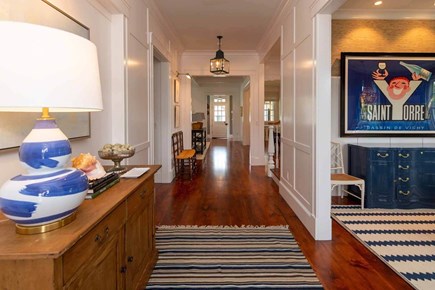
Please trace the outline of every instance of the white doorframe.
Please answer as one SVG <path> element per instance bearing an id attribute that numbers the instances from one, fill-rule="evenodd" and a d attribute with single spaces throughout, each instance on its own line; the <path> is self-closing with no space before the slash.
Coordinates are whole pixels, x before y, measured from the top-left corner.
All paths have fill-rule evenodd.
<path id="1" fill-rule="evenodd" d="M 154 180 L 159 183 L 168 183 L 172 182 L 174 175 L 172 165 L 172 152 L 171 143 L 172 125 L 171 118 L 166 117 L 171 115 L 172 102 L 170 90 L 170 64 L 164 56 L 158 51 L 156 47 L 152 46 L 150 47 L 153 52 L 153 58 L 152 62 L 156 61 L 156 66 L 150 75 L 152 79 L 153 89 L 151 93 L 154 99 L 154 104 L 153 108 L 154 114 L 153 126 L 154 132 L 153 136 L 154 140 L 154 164 L 161 164 L 162 168 L 157 173 Z"/>
<path id="2" fill-rule="evenodd" d="M 211 118 L 211 134 L 212 138 L 228 138 L 229 136 L 230 123 L 229 104 L 230 99 L 228 95 L 212 95 L 211 98 L 211 112 L 210 110 Z M 225 106 L 225 119 L 223 122 L 219 122 L 215 121 L 215 112 L 216 106 L 220 106 L 218 105 Z M 221 103 L 215 101 L 218 99 L 221 99 L 225 101 Z"/>

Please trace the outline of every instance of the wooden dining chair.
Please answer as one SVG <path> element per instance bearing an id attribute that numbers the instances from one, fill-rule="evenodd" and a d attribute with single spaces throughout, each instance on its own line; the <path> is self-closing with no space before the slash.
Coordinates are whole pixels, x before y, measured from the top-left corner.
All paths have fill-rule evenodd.
<path id="1" fill-rule="evenodd" d="M 185 150 L 184 148 L 183 135 L 183 131 L 179 131 L 172 134 L 172 145 L 174 165 L 176 178 L 179 179 L 183 178 L 184 179 L 189 178 L 187 179 L 192 179 L 194 174 L 197 170 L 196 157 L 196 151 L 193 149 L 189 149 Z"/>
<path id="2" fill-rule="evenodd" d="M 365 182 L 363 179 L 350 175 L 345 173 L 343 161 L 342 147 L 340 143 L 335 142 L 331 142 L 331 193 L 337 186 L 340 193 L 340 195 L 343 199 L 344 193 L 351 195 L 361 200 L 361 208 L 364 208 Z M 360 196 L 344 188 L 344 186 L 348 186 L 353 185 L 359 188 L 360 192 Z"/>

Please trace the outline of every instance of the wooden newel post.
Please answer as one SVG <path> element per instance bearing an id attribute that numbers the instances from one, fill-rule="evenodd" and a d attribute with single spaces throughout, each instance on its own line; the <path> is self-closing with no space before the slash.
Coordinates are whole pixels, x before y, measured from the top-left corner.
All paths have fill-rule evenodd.
<path id="1" fill-rule="evenodd" d="M 275 126 L 271 125 L 267 128 L 269 128 L 269 132 L 268 149 L 268 157 L 269 155 L 268 162 L 268 168 L 267 173 L 268 177 L 272 177 L 272 173 L 271 170 L 275 168 L 274 156 L 275 152 L 274 140 L 273 135 L 274 127 Z"/>

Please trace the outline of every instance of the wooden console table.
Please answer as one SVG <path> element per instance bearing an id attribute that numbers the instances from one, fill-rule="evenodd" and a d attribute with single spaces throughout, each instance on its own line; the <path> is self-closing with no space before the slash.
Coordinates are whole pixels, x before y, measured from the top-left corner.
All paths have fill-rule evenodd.
<path id="1" fill-rule="evenodd" d="M 15 233 L 15 224 L 9 220 L 0 222 L 0 288 L 13 290 L 28 289 L 99 289 L 103 290 L 114 289 L 143 289 L 158 257 L 155 245 L 154 204 L 154 175 L 161 166 L 152 164 L 149 171 L 139 178 L 135 179 L 123 179 L 117 184 L 93 200 L 85 200 L 78 210 L 76 220 L 64 227 L 51 232 L 33 235 L 20 235 Z"/>

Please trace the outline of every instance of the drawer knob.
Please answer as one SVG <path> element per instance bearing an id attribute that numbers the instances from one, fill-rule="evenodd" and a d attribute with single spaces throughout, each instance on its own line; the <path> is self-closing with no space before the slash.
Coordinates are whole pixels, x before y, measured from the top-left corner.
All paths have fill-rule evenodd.
<path id="1" fill-rule="evenodd" d="M 109 227 L 106 227 L 104 233 L 105 231 L 106 238 L 108 236 L 110 231 Z"/>
<path id="2" fill-rule="evenodd" d="M 384 154 L 378 153 L 377 152 L 377 156 L 383 158 L 385 158 L 389 156 L 389 154 L 387 153 Z"/>
<path id="3" fill-rule="evenodd" d="M 408 170 L 410 167 L 409 165 L 403 166 L 399 164 L 398 167 L 400 169 Z"/>
<path id="4" fill-rule="evenodd" d="M 97 242 L 101 242 L 103 239 L 98 233 L 95 237 L 94 241 Z"/>
<path id="5" fill-rule="evenodd" d="M 134 257 L 133 256 L 128 256 L 127 261 L 131 263 L 132 261 L 133 263 Z"/>
<path id="6" fill-rule="evenodd" d="M 411 155 L 407 153 L 408 154 L 403 154 L 399 153 L 399 157 L 406 158 L 407 158 Z"/>
<path id="7" fill-rule="evenodd" d="M 399 193 L 406 196 L 410 194 L 410 193 L 409 189 L 408 191 L 405 191 L 399 190 Z"/>
<path id="8" fill-rule="evenodd" d="M 399 177 L 398 179 L 403 182 L 408 182 L 409 181 L 409 177 L 402 179 L 404 178 Z"/>
<path id="9" fill-rule="evenodd" d="M 126 273 L 127 271 L 127 267 L 126 266 L 122 266 L 120 269 L 120 273 Z"/>
<path id="10" fill-rule="evenodd" d="M 106 238 L 108 238 L 110 231 L 109 227 L 106 227 L 104 231 L 104 236 L 102 236 L 99 234 L 96 235 L 94 241 L 97 242 L 102 243 L 104 242 Z"/>

